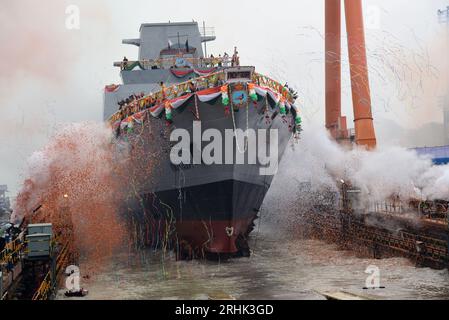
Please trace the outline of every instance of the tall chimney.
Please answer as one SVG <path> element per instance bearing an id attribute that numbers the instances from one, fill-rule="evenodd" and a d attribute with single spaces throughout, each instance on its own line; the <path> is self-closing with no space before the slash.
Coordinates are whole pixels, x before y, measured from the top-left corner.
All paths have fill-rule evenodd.
<path id="1" fill-rule="evenodd" d="M 341 113 L 341 0 L 325 0 L 325 93 L 326 115 L 326 127 L 334 138 L 338 138 L 339 120 Z"/>
<path id="2" fill-rule="evenodd" d="M 352 93 L 356 141 L 357 145 L 363 145 L 370 149 L 375 148 L 376 144 L 376 139 L 374 130 L 371 106 L 370 88 L 369 83 L 365 41 L 362 5 L 360 0 L 345 0 L 345 8 L 346 24 L 348 40 L 348 46 Z"/>

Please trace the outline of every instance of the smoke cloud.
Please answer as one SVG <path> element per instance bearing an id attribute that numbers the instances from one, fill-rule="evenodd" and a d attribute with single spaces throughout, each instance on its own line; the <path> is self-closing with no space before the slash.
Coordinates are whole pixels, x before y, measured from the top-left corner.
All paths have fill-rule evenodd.
<path id="1" fill-rule="evenodd" d="M 278 219 L 292 222 L 302 214 L 312 213 L 314 208 L 319 206 L 323 208 L 327 206 L 336 209 L 336 198 L 332 198 L 332 193 L 337 194 L 342 180 L 350 183 L 361 190 L 361 199 L 367 204 L 386 200 L 393 195 L 399 195 L 401 199 L 420 198 L 431 200 L 440 199 L 449 199 L 449 166 L 434 166 L 429 158 L 418 156 L 415 151 L 396 146 L 380 147 L 374 151 L 367 151 L 361 148 L 346 149 L 335 142 L 330 138 L 325 129 L 320 126 L 306 126 L 298 143 L 292 142 L 290 146 L 286 151 L 279 167 L 279 171 L 267 195 L 264 205 L 268 212 L 281 212 L 268 218 L 269 220 Z"/>

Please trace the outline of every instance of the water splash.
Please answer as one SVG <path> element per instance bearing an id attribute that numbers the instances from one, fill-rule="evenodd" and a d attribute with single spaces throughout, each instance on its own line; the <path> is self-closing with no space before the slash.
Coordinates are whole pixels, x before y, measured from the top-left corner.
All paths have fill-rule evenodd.
<path id="1" fill-rule="evenodd" d="M 367 203 L 380 202 L 386 200 L 393 195 L 397 195 L 404 199 L 414 198 L 431 200 L 440 199 L 449 199 L 449 166 L 434 166 L 429 158 L 418 156 L 415 151 L 397 146 L 380 146 L 374 151 L 367 151 L 361 148 L 347 149 L 339 145 L 330 138 L 325 129 L 320 126 L 310 126 L 306 125 L 301 139 L 298 144 L 292 143 L 291 147 L 286 150 L 278 172 L 264 202 L 265 217 L 270 220 L 285 220 L 286 224 L 290 225 L 302 214 L 318 213 L 314 208 L 327 206 L 335 209 L 335 199 L 326 197 L 331 194 L 338 192 L 341 180 L 349 181 L 354 185 L 361 189 L 361 198 Z"/>

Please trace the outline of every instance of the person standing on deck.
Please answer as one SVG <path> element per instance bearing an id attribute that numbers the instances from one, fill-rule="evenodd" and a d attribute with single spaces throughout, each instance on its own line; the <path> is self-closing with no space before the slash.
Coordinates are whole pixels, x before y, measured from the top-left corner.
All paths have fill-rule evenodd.
<path id="1" fill-rule="evenodd" d="M 240 65 L 239 60 L 238 54 L 237 47 L 234 47 L 234 52 L 232 57 L 231 64 L 232 67 L 237 66 L 239 66 Z"/>
<path id="2" fill-rule="evenodd" d="M 225 67 L 228 67 L 229 65 L 229 56 L 225 51 L 223 58 L 223 62 Z"/>
<path id="3" fill-rule="evenodd" d="M 128 61 L 128 60 L 125 55 L 122 62 L 122 70 L 125 69 L 126 69 Z"/>
<path id="4" fill-rule="evenodd" d="M 233 66 L 239 66 L 240 64 L 237 48 L 238 47 L 234 47 L 234 53 L 232 58 L 233 64 Z"/>
<path id="5" fill-rule="evenodd" d="M 166 88 L 163 81 L 161 81 L 160 84 L 162 96 L 162 99 L 165 99 L 166 97 Z"/>

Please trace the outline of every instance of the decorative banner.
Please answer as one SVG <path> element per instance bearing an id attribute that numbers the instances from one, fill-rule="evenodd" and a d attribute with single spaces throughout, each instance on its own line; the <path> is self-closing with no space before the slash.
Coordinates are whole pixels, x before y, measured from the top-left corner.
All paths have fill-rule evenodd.
<path id="1" fill-rule="evenodd" d="M 248 100 L 248 96 L 247 89 L 245 84 L 238 82 L 240 83 L 234 83 L 230 85 L 231 89 L 231 100 L 233 105 L 238 108 L 239 107 L 243 106 Z"/>
<path id="2" fill-rule="evenodd" d="M 222 85 L 220 89 L 222 97 L 222 104 L 225 106 L 227 106 L 229 103 L 228 86 L 229 85 Z"/>
<path id="3" fill-rule="evenodd" d="M 278 104 L 280 100 L 280 95 L 277 93 L 268 88 L 268 93 L 270 97 L 274 100 L 275 104 Z"/>
<path id="4" fill-rule="evenodd" d="M 166 120 L 171 121 L 172 121 L 172 113 L 171 111 L 172 107 L 170 103 L 171 102 L 167 100 L 164 105 L 165 111 Z"/>
<path id="5" fill-rule="evenodd" d="M 207 102 L 212 100 L 216 98 L 222 94 L 221 92 L 221 88 L 219 87 L 214 87 L 216 88 L 212 88 L 203 90 L 196 92 L 196 94 L 198 98 L 201 102 Z"/>
<path id="6" fill-rule="evenodd" d="M 279 83 L 267 77 L 257 73 L 254 73 L 254 81 L 259 84 L 254 86 L 255 93 L 265 98 L 268 93 L 275 102 L 277 104 L 281 95 L 286 98 L 285 104 L 286 108 L 290 109 L 295 100 L 290 91 Z M 217 85 L 219 80 L 224 81 L 225 75 L 223 71 L 216 73 L 217 68 L 213 67 L 211 68 L 199 68 L 193 71 L 199 74 L 207 74 L 209 75 L 195 79 L 195 80 L 199 86 L 209 86 L 210 84 Z M 166 92 L 166 96 L 175 97 L 180 92 L 184 92 L 188 91 L 188 82 L 184 82 L 179 84 L 173 84 L 171 87 L 164 89 L 164 92 L 160 91 L 152 94 L 158 98 L 165 95 L 162 93 Z M 181 68 L 175 68 L 171 71 L 180 76 L 189 72 L 191 72 L 192 68 L 187 68 L 184 70 Z M 151 110 L 152 115 L 158 117 L 163 106 L 154 106 Z M 119 120 L 122 116 L 120 112 L 117 112 L 108 119 L 110 123 Z M 105 87 L 105 91 L 112 92 L 119 89 L 120 85 L 111 85 Z M 137 66 L 142 67 L 142 65 L 137 62 L 127 64 L 125 70 L 131 69 Z M 256 97 L 253 93 L 251 84 L 248 84 L 248 90 L 252 100 Z M 127 111 L 135 112 L 131 106 L 126 106 Z M 197 96 L 204 100 L 208 100 L 208 97 L 202 97 L 202 93 Z M 159 64 L 163 61 L 159 59 L 154 61 Z"/>
<path id="7" fill-rule="evenodd" d="M 123 69 L 127 71 L 131 71 L 136 67 L 138 66 L 141 70 L 144 70 L 144 68 L 139 61 L 135 61 L 135 62 L 129 64 L 129 62 Z"/>
<path id="8" fill-rule="evenodd" d="M 285 99 L 284 97 L 281 97 L 279 104 L 280 112 L 280 114 L 284 115 L 286 114 L 286 110 Z"/>
<path id="9" fill-rule="evenodd" d="M 297 125 L 301 125 L 302 121 L 300 114 L 299 106 L 298 108 L 296 105 L 292 105 L 292 106 L 294 109 L 296 114 L 295 117 L 295 124 Z"/>
<path id="10" fill-rule="evenodd" d="M 128 127 L 128 128 L 132 128 L 132 123 L 133 119 L 132 116 L 130 116 L 126 118 L 120 123 L 120 127 L 122 130 Z"/>
<path id="11" fill-rule="evenodd" d="M 176 109 L 181 106 L 189 100 L 193 95 L 194 94 L 186 94 L 186 95 L 170 100 L 170 102 L 173 108 Z"/>
<path id="12" fill-rule="evenodd" d="M 177 68 L 171 68 L 170 70 L 172 74 L 178 78 L 182 78 L 192 73 L 193 71 L 193 69 L 189 68 L 181 68 L 175 69 Z"/>
<path id="13" fill-rule="evenodd" d="M 259 86 L 256 85 L 255 88 L 256 93 L 261 96 L 264 97 L 267 95 L 267 90 L 269 90 L 263 87 Z"/>
<path id="14" fill-rule="evenodd" d="M 300 125 L 302 122 L 302 120 L 299 114 L 297 112 L 295 119 L 295 124 Z"/>
<path id="15" fill-rule="evenodd" d="M 150 114 L 154 117 L 159 117 L 160 114 L 164 108 L 164 105 L 163 104 L 159 104 L 159 105 L 154 106 L 150 108 Z"/>
<path id="16" fill-rule="evenodd" d="M 271 88 L 259 86 L 256 85 L 255 88 L 256 93 L 264 97 L 268 94 L 274 100 L 275 104 L 278 104 L 280 100 L 281 95 L 273 91 Z"/>
<path id="17" fill-rule="evenodd" d="M 134 121 L 140 124 L 144 123 L 143 122 L 143 121 L 145 114 L 146 110 L 139 112 L 133 115 L 132 117 Z"/>
<path id="18" fill-rule="evenodd" d="M 217 68 L 215 67 L 211 67 L 213 68 L 202 68 L 194 69 L 194 71 L 197 75 L 202 76 L 208 76 L 210 74 L 215 72 Z"/>
<path id="19" fill-rule="evenodd" d="M 153 95 L 157 99 L 163 99 L 161 103 L 149 109 L 151 116 L 158 118 L 165 108 L 167 120 L 172 118 L 172 109 L 177 109 L 186 103 L 195 94 L 201 102 L 208 102 L 220 96 L 227 112 L 231 97 L 234 105 L 238 107 L 246 103 L 250 99 L 255 102 L 259 95 L 265 98 L 268 94 L 279 108 L 281 114 L 286 114 L 287 110 L 294 108 L 295 112 L 295 123 L 300 126 L 302 120 L 299 114 L 299 108 L 295 106 L 289 90 L 285 88 L 273 80 L 256 74 L 257 81 L 264 85 L 257 85 L 253 83 L 242 84 L 242 83 L 231 84 L 231 87 L 226 84 L 212 88 L 205 89 L 194 93 L 187 93 L 180 97 L 176 97 L 179 93 L 188 91 L 188 82 L 174 85 L 159 92 L 148 95 L 141 99 L 133 102 L 125 108 L 125 112 L 136 113 L 120 122 L 122 116 L 121 112 L 117 112 L 109 118 L 109 123 L 113 123 L 114 127 L 128 128 L 128 133 L 133 127 L 133 122 L 142 123 L 148 110 L 144 109 L 146 105 L 152 103 Z M 217 69 L 215 67 L 211 68 L 194 69 L 188 68 L 172 68 L 171 71 L 174 75 L 180 76 L 194 72 L 200 74 L 213 74 L 206 77 L 202 77 L 195 80 L 201 86 L 219 83 L 219 80 L 223 80 L 218 73 L 212 73 Z M 113 92 L 118 90 L 120 86 L 112 84 L 104 87 L 106 92 Z M 177 98 L 167 99 L 163 98 L 173 96 Z M 231 88 L 232 95 L 228 93 Z"/>
<path id="20" fill-rule="evenodd" d="M 108 92 L 116 92 L 119 88 L 120 86 L 118 85 L 112 84 L 110 85 L 106 85 L 105 87 L 105 91 Z"/>
<path id="21" fill-rule="evenodd" d="M 207 76 L 215 72 L 216 68 L 214 67 L 212 68 L 200 68 L 196 69 L 188 68 L 172 68 L 170 69 L 171 73 L 177 77 L 178 78 L 182 78 L 194 72 L 199 76 Z"/>
<path id="22" fill-rule="evenodd" d="M 186 94 L 186 95 L 170 100 L 166 100 L 165 102 L 158 105 L 154 106 L 149 109 L 150 110 L 150 114 L 154 117 L 158 117 L 165 108 L 167 101 L 171 106 L 171 108 L 176 109 L 178 108 L 188 101 L 193 94 Z"/>
<path id="23" fill-rule="evenodd" d="M 247 84 L 249 95 L 252 101 L 256 102 L 258 99 L 258 97 L 255 90 L 255 84 L 253 83 L 249 83 Z"/>
<path id="24" fill-rule="evenodd" d="M 243 106 L 248 100 L 248 95 L 246 91 L 244 90 L 239 90 L 237 91 L 233 91 L 232 94 L 232 102 L 234 106 L 239 107 Z"/>

